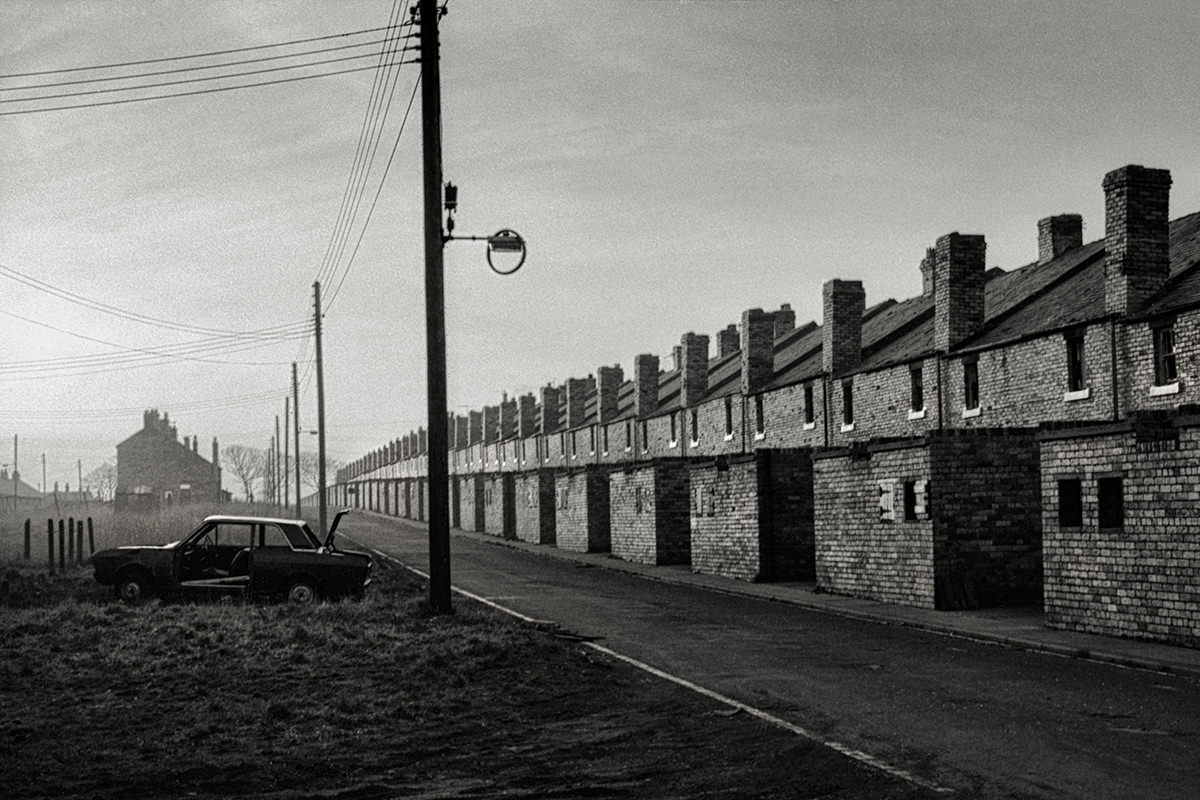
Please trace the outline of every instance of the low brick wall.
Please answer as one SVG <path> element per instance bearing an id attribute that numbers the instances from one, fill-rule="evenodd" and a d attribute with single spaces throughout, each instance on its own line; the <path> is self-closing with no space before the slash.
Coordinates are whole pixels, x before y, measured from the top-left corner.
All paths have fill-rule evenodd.
<path id="1" fill-rule="evenodd" d="M 610 472 L 609 479 L 611 534 L 611 550 L 614 555 L 628 561 L 655 565 L 690 564 L 689 471 L 686 464 L 677 460 L 661 460 Z"/>
<path id="2" fill-rule="evenodd" d="M 585 469 L 559 473 L 555 479 L 556 505 L 556 545 L 561 549 L 578 552 L 609 552 L 611 544 L 610 509 L 609 504 L 609 478 L 606 468 L 590 467 Z"/>
<path id="3" fill-rule="evenodd" d="M 555 545 L 556 539 L 555 474 L 553 470 L 536 470 L 517 475 L 515 482 L 515 535 L 518 540 L 539 544 Z"/>
<path id="4" fill-rule="evenodd" d="M 750 455 L 691 464 L 689 473 L 690 491 L 691 563 L 697 572 L 751 581 L 801 581 L 814 579 L 815 569 L 811 452 L 805 449 L 761 449 Z"/>
<path id="5" fill-rule="evenodd" d="M 1041 443 L 1043 522 L 1045 534 L 1045 621 L 1049 627 L 1167 642 L 1200 648 L 1200 537 L 1196 537 L 1200 513 L 1200 417 L 1170 417 L 1163 420 L 1084 429 L 1044 432 Z M 1098 482 L 1101 477 L 1120 477 L 1124 521 L 1120 527 L 1100 527 Z M 1060 480 L 1078 480 L 1082 502 L 1080 525 L 1064 525 L 1060 520 Z"/>

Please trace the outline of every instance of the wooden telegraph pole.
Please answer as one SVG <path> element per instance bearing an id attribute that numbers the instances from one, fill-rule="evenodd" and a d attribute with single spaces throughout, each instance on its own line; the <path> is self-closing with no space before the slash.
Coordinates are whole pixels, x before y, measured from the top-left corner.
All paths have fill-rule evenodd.
<path id="1" fill-rule="evenodd" d="M 302 516 L 301 507 L 301 475 L 300 452 L 299 396 L 297 370 L 297 363 L 292 362 L 292 382 L 294 414 L 294 439 L 296 463 L 295 467 L 296 515 L 298 519 Z"/>
<path id="2" fill-rule="evenodd" d="M 324 392 L 322 347 L 322 310 L 320 296 L 320 282 L 316 281 L 314 285 L 315 333 L 318 419 L 318 498 L 320 539 L 324 541 L 327 531 L 327 508 L 325 492 L 326 482 L 326 450 Z"/>
<path id="3" fill-rule="evenodd" d="M 422 88 L 422 124 L 424 175 L 424 233 L 427 349 L 427 380 L 429 515 L 429 550 L 430 559 L 429 604 L 434 613 L 447 614 L 453 612 L 450 587 L 450 564 L 446 359 L 444 297 L 443 233 L 441 221 L 442 189 L 441 115 L 438 21 L 440 12 L 437 0 L 420 0 L 418 7 L 419 38 Z"/>

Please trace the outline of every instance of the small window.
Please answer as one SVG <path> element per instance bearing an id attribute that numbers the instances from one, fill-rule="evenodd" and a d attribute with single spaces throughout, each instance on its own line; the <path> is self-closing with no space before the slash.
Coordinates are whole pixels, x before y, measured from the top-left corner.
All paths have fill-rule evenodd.
<path id="1" fill-rule="evenodd" d="M 803 394 L 804 408 L 804 423 L 809 426 L 815 422 L 815 416 L 813 387 L 811 383 L 805 385 Z"/>
<path id="2" fill-rule="evenodd" d="M 609 451 L 609 425 L 604 425 L 602 431 L 602 445 L 603 453 L 607 455 Z"/>
<path id="3" fill-rule="evenodd" d="M 596 426 L 592 424 L 589 428 L 589 454 L 595 454 L 596 448 Z"/>
<path id="4" fill-rule="evenodd" d="M 640 432 L 642 448 L 642 452 L 648 452 L 649 448 L 648 425 L 647 421 L 643 420 L 640 425 Z"/>
<path id="5" fill-rule="evenodd" d="M 1066 345 L 1068 391 L 1075 392 L 1083 390 L 1086 386 L 1084 340 L 1083 334 L 1068 334 L 1065 339 Z"/>
<path id="6" fill-rule="evenodd" d="M 690 424 L 691 432 L 690 441 L 694 444 L 698 442 L 698 409 L 693 408 L 690 412 Z"/>
<path id="7" fill-rule="evenodd" d="M 633 425 L 632 421 L 626 421 L 624 426 L 625 438 L 625 450 L 630 451 L 633 446 Z"/>
<path id="8" fill-rule="evenodd" d="M 763 395 L 755 395 L 755 431 L 757 435 L 763 435 L 765 431 L 765 422 L 763 404 Z"/>
<path id="9" fill-rule="evenodd" d="M 1118 529 L 1123 528 L 1124 517 L 1123 510 L 1123 481 L 1120 476 L 1114 477 L 1102 477 L 1098 479 L 1098 499 L 1099 527 L 1103 528 Z"/>
<path id="10" fill-rule="evenodd" d="M 1058 479 L 1058 493 L 1059 501 L 1058 522 L 1060 527 L 1077 527 L 1083 525 L 1082 486 L 1082 482 L 1079 478 Z"/>
<path id="11" fill-rule="evenodd" d="M 917 504 L 916 481 L 905 481 L 903 487 L 904 519 L 909 522 L 917 520 Z"/>
<path id="12" fill-rule="evenodd" d="M 910 410 L 915 411 L 919 411 L 924 409 L 923 376 L 922 367 L 916 366 L 910 370 Z"/>
<path id="13" fill-rule="evenodd" d="M 574 459 L 577 455 L 577 431 L 572 431 L 570 438 L 570 454 Z"/>
<path id="14" fill-rule="evenodd" d="M 1152 330 L 1155 379 L 1155 384 L 1160 386 L 1174 383 L 1178 378 L 1176 361 L 1174 328 L 1172 324 L 1164 327 L 1159 327 Z"/>
<path id="15" fill-rule="evenodd" d="M 560 451 L 560 455 L 565 455 L 567 451 L 566 446 L 566 432 L 561 432 L 559 437 Z"/>
<path id="16" fill-rule="evenodd" d="M 978 409 L 980 403 L 978 373 L 978 364 L 976 360 L 970 360 L 963 363 L 964 410 L 971 410 Z"/>
<path id="17" fill-rule="evenodd" d="M 725 414 L 725 436 L 732 436 L 733 430 L 733 419 L 732 406 L 733 402 L 732 397 L 726 397 L 724 402 Z"/>
<path id="18" fill-rule="evenodd" d="M 670 442 L 673 446 L 678 440 L 678 412 L 671 412 L 669 416 L 670 420 Z"/>
<path id="19" fill-rule="evenodd" d="M 843 425 L 850 425 L 854 423 L 854 409 L 853 386 L 852 380 L 847 380 L 842 383 L 843 411 Z"/>

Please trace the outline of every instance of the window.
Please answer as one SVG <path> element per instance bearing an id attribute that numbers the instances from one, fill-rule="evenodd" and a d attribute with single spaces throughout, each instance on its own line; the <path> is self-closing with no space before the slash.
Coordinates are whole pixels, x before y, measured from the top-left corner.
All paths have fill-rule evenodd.
<path id="1" fill-rule="evenodd" d="M 973 410 L 978 409 L 980 404 L 978 374 L 978 363 L 975 359 L 963 362 L 963 376 L 964 410 Z"/>
<path id="2" fill-rule="evenodd" d="M 602 446 L 603 452 L 606 456 L 609 451 L 609 426 L 604 424 L 602 431 Z"/>
<path id="3" fill-rule="evenodd" d="M 640 432 L 642 448 L 642 452 L 649 452 L 648 423 L 644 419 L 640 424 Z"/>
<path id="4" fill-rule="evenodd" d="M 694 408 L 690 412 L 690 423 L 691 433 L 690 440 L 692 444 L 698 443 L 698 409 Z"/>
<path id="5" fill-rule="evenodd" d="M 1060 527 L 1077 527 L 1083 525 L 1082 488 L 1082 481 L 1077 478 L 1058 479 L 1058 494 L 1059 500 L 1058 523 Z"/>
<path id="6" fill-rule="evenodd" d="M 733 402 L 732 397 L 726 397 L 724 402 L 725 416 L 725 436 L 728 438 L 732 438 L 733 432 L 733 419 L 732 406 Z"/>
<path id="7" fill-rule="evenodd" d="M 625 451 L 631 451 L 633 444 L 633 425 L 632 421 L 626 421 L 624 426 L 625 432 Z"/>
<path id="8" fill-rule="evenodd" d="M 678 412 L 671 412 L 669 416 L 670 422 L 670 442 L 671 446 L 676 445 L 678 440 Z"/>
<path id="9" fill-rule="evenodd" d="M 570 454 L 572 458 L 577 457 L 577 431 L 572 431 L 570 439 Z"/>
<path id="10" fill-rule="evenodd" d="M 847 380 L 842 383 L 843 411 L 843 425 L 854 425 L 854 411 L 853 384 L 852 380 Z"/>
<path id="11" fill-rule="evenodd" d="M 917 521 L 917 506 L 916 481 L 906 481 L 903 485 L 903 493 L 904 517 L 905 521 Z"/>
<path id="12" fill-rule="evenodd" d="M 1120 476 L 1102 477 L 1098 479 L 1098 495 L 1099 527 L 1119 529 L 1123 527 L 1123 482 Z"/>
<path id="13" fill-rule="evenodd" d="M 1083 390 L 1086 385 L 1084 350 L 1084 338 L 1082 334 L 1068 334 L 1065 339 L 1066 346 L 1068 391 L 1075 392 Z"/>
<path id="14" fill-rule="evenodd" d="M 1176 363 L 1174 328 L 1172 324 L 1152 329 L 1155 385 L 1162 386 L 1176 382 L 1178 378 Z"/>
<path id="15" fill-rule="evenodd" d="M 596 426 L 592 424 L 589 428 L 589 453 L 594 455 L 596 450 Z"/>
<path id="16" fill-rule="evenodd" d="M 920 411 L 924 409 L 923 378 L 922 368 L 918 365 L 910 369 L 910 410 L 915 411 Z"/>
<path id="17" fill-rule="evenodd" d="M 762 437 L 765 433 L 765 422 L 763 404 L 763 395 L 756 395 L 754 400 L 755 404 L 755 431 L 757 437 Z"/>
<path id="18" fill-rule="evenodd" d="M 815 415 L 813 387 L 811 383 L 805 385 L 803 393 L 804 411 L 804 424 L 807 426 L 815 425 Z"/>
<path id="19" fill-rule="evenodd" d="M 560 455 L 565 455 L 567 451 L 566 448 L 566 432 L 561 432 L 559 437 L 560 451 Z"/>

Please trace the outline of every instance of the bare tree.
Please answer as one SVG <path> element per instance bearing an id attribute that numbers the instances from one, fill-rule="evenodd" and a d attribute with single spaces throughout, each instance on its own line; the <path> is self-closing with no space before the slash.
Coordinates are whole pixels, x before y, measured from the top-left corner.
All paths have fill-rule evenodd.
<path id="1" fill-rule="evenodd" d="M 257 481 L 265 476 L 266 454 L 263 450 L 236 444 L 224 446 L 221 451 L 222 463 L 226 469 L 241 483 L 245 497 L 249 501 L 254 501 L 254 488 Z"/>
<path id="2" fill-rule="evenodd" d="M 300 453 L 300 467 L 302 483 L 312 488 L 314 492 L 319 489 L 320 460 L 317 452 L 308 451 Z M 327 481 L 331 481 L 338 466 L 337 462 L 326 458 L 326 475 Z"/>
<path id="3" fill-rule="evenodd" d="M 113 500 L 117 483 L 117 467 L 111 460 L 107 460 L 84 476 L 82 489 L 92 492 L 97 499 L 102 502 L 107 502 Z"/>

